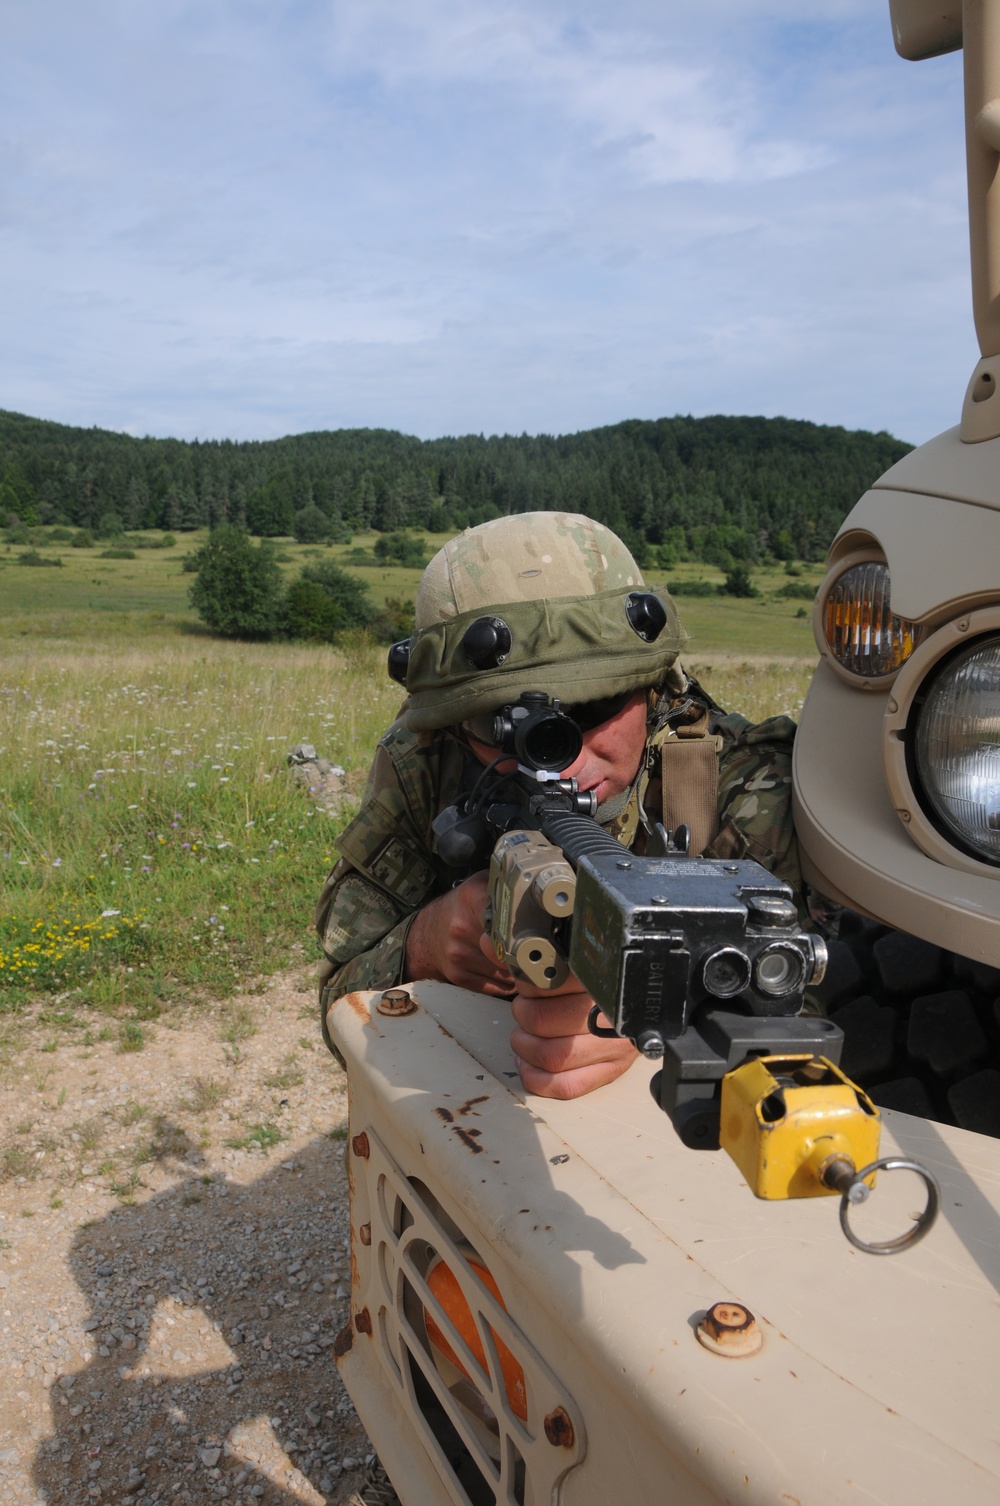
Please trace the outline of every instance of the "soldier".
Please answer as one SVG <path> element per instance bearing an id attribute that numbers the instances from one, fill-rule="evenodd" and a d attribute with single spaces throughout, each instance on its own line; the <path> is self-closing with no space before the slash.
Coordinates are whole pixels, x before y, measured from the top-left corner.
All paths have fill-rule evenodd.
<path id="1" fill-rule="evenodd" d="M 360 812 L 338 840 L 340 858 L 326 881 L 317 910 L 317 927 L 327 961 L 321 979 L 321 1008 L 346 992 L 430 977 L 512 1001 L 512 1044 L 522 1081 L 530 1092 L 564 1098 L 579 1096 L 621 1075 L 637 1056 L 630 1041 L 593 1036 L 586 1027 L 592 1002 L 572 975 L 559 990 L 543 992 L 513 977 L 498 961 L 482 925 L 488 876 L 481 866 L 463 872 L 445 864 L 431 825 L 498 754 L 469 725 L 533 689 L 557 698 L 583 731 L 583 751 L 563 774 L 597 795 L 597 821 L 637 853 L 657 820 L 672 828 L 685 821 L 692 830 L 691 851 L 718 857 L 752 857 L 799 890 L 802 886 L 790 809 L 792 721 L 780 716 L 755 726 L 739 715 L 728 715 L 682 670 L 678 655 L 686 639 L 670 597 L 645 587 L 637 563 L 613 531 L 583 516 L 552 512 L 505 517 L 468 530 L 445 545 L 425 569 L 416 598 L 416 626 L 404 672 L 408 697 L 377 749 Z"/>

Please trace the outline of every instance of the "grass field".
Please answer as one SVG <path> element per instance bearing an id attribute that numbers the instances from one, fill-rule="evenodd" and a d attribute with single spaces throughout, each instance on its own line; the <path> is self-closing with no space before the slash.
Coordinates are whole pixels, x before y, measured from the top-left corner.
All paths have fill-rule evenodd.
<path id="1" fill-rule="evenodd" d="M 101 558 L 101 547 L 79 550 L 64 544 L 39 545 L 36 552 L 62 561 L 58 568 L 27 567 L 17 563 L 25 547 L 0 544 L 0 614 L 7 635 L 57 637 L 79 642 L 81 637 L 156 634 L 165 625 L 196 634 L 202 631 L 187 598 L 193 577 L 183 571 L 183 561 L 206 540 L 204 531 L 178 535 L 174 548 L 139 550 L 131 561 Z M 781 566 L 753 572 L 760 597 L 747 599 L 719 596 L 684 596 L 678 600 L 694 653 L 739 652 L 786 657 L 813 657 L 808 600 L 789 600 L 776 594 L 791 581 Z M 420 571 L 379 565 L 358 567 L 345 558 L 353 548 L 371 548 L 377 535 L 355 537 L 351 545 L 303 546 L 288 540 L 277 541 L 276 549 L 284 574 L 290 579 L 308 562 L 328 558 L 345 565 L 367 583 L 377 605 L 392 597 L 413 601 Z M 684 563 L 669 572 L 647 571 L 650 582 L 702 580 L 720 585 L 724 572 L 700 563 Z M 803 565 L 795 583 L 816 588 L 823 574 L 822 565 Z M 426 535 L 431 550 L 446 541 L 447 535 Z M 90 620 L 82 624 L 80 614 L 90 614 Z"/>
<path id="2" fill-rule="evenodd" d="M 14 1010 L 41 998 L 43 1022 L 53 1029 L 80 1019 L 80 1005 L 117 1015 L 123 1032 L 181 999 L 229 992 L 253 977 L 317 955 L 310 927 L 314 899 L 333 856 L 338 822 L 318 810 L 287 774 L 286 752 L 301 740 L 360 776 L 401 695 L 384 671 L 384 651 L 361 642 L 342 647 L 229 644 L 206 635 L 186 602 L 192 578 L 180 561 L 201 539 L 187 534 L 170 550 L 144 550 L 133 560 L 104 560 L 94 551 L 61 547 L 62 568 L 20 567 L 15 547 L 0 555 L 0 1009 Z M 761 598 L 684 597 L 678 601 L 692 639 L 686 661 L 721 702 L 754 718 L 800 708 L 815 657 L 803 603 L 772 596 L 789 577 L 776 571 L 760 577 Z M 358 568 L 378 599 L 415 596 L 418 571 Z M 283 568 L 291 573 L 323 551 L 282 543 Z M 709 567 L 688 565 L 670 578 L 713 578 Z M 819 566 L 801 577 L 817 583 Z"/>

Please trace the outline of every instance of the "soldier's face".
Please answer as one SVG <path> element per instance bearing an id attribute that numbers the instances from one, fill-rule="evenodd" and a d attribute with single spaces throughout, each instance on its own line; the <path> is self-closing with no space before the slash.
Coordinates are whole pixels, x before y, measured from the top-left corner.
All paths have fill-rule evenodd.
<path id="1" fill-rule="evenodd" d="M 630 698 L 617 714 L 583 734 L 583 748 L 577 760 L 560 774 L 564 777 L 575 777 L 582 792 L 594 790 L 600 805 L 626 789 L 636 774 L 646 744 L 647 692 L 640 690 Z M 496 757 L 496 750 L 470 736 L 469 743 L 478 760 L 486 766 Z M 499 766 L 501 772 L 512 771 L 516 766 L 514 760 Z"/>

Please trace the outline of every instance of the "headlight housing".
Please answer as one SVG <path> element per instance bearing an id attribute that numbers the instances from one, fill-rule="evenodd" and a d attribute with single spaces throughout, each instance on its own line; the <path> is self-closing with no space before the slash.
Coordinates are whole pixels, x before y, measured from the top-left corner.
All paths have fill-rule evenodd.
<path id="1" fill-rule="evenodd" d="M 918 790 L 925 798 L 929 814 L 953 840 L 984 860 L 1000 865 L 1000 634 L 971 644 L 939 665 L 914 707 L 914 731 L 911 753 Z"/>
<path id="2" fill-rule="evenodd" d="M 955 866 L 982 872 L 985 864 L 995 873 L 1000 866 L 1000 610 L 994 608 L 970 614 L 937 630 L 919 650 L 897 681 L 886 710 L 885 775 L 899 815 L 919 846 L 931 856 Z"/>
<path id="3" fill-rule="evenodd" d="M 818 647 L 842 678 L 869 688 L 886 688 L 920 641 L 920 626 L 891 612 L 889 567 L 884 559 L 867 554 L 855 554 L 839 561 L 824 581 L 817 596 L 814 626 Z"/>

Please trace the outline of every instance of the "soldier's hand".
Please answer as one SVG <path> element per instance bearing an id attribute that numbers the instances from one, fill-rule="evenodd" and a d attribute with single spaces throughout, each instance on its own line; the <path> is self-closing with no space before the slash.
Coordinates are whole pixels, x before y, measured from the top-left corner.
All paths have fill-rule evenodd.
<path id="1" fill-rule="evenodd" d="M 629 1040 L 597 1037 L 586 1028 L 593 1001 L 572 974 L 559 989 L 541 991 L 523 981 L 511 1007 L 516 1025 L 510 1037 L 521 1080 L 527 1091 L 543 1096 L 565 1099 L 578 1097 L 615 1080 L 630 1067 L 639 1054 Z M 601 1024 L 608 1024 L 603 1015 L 598 1017 Z"/>
<path id="2" fill-rule="evenodd" d="M 406 952 L 406 975 L 412 979 L 430 978 L 448 982 L 476 992 L 500 996 L 511 994 L 517 985 L 509 971 L 500 965 L 483 931 L 483 917 L 487 899 L 487 873 L 483 871 L 472 876 L 460 885 L 432 901 L 417 913 L 407 935 Z"/>

